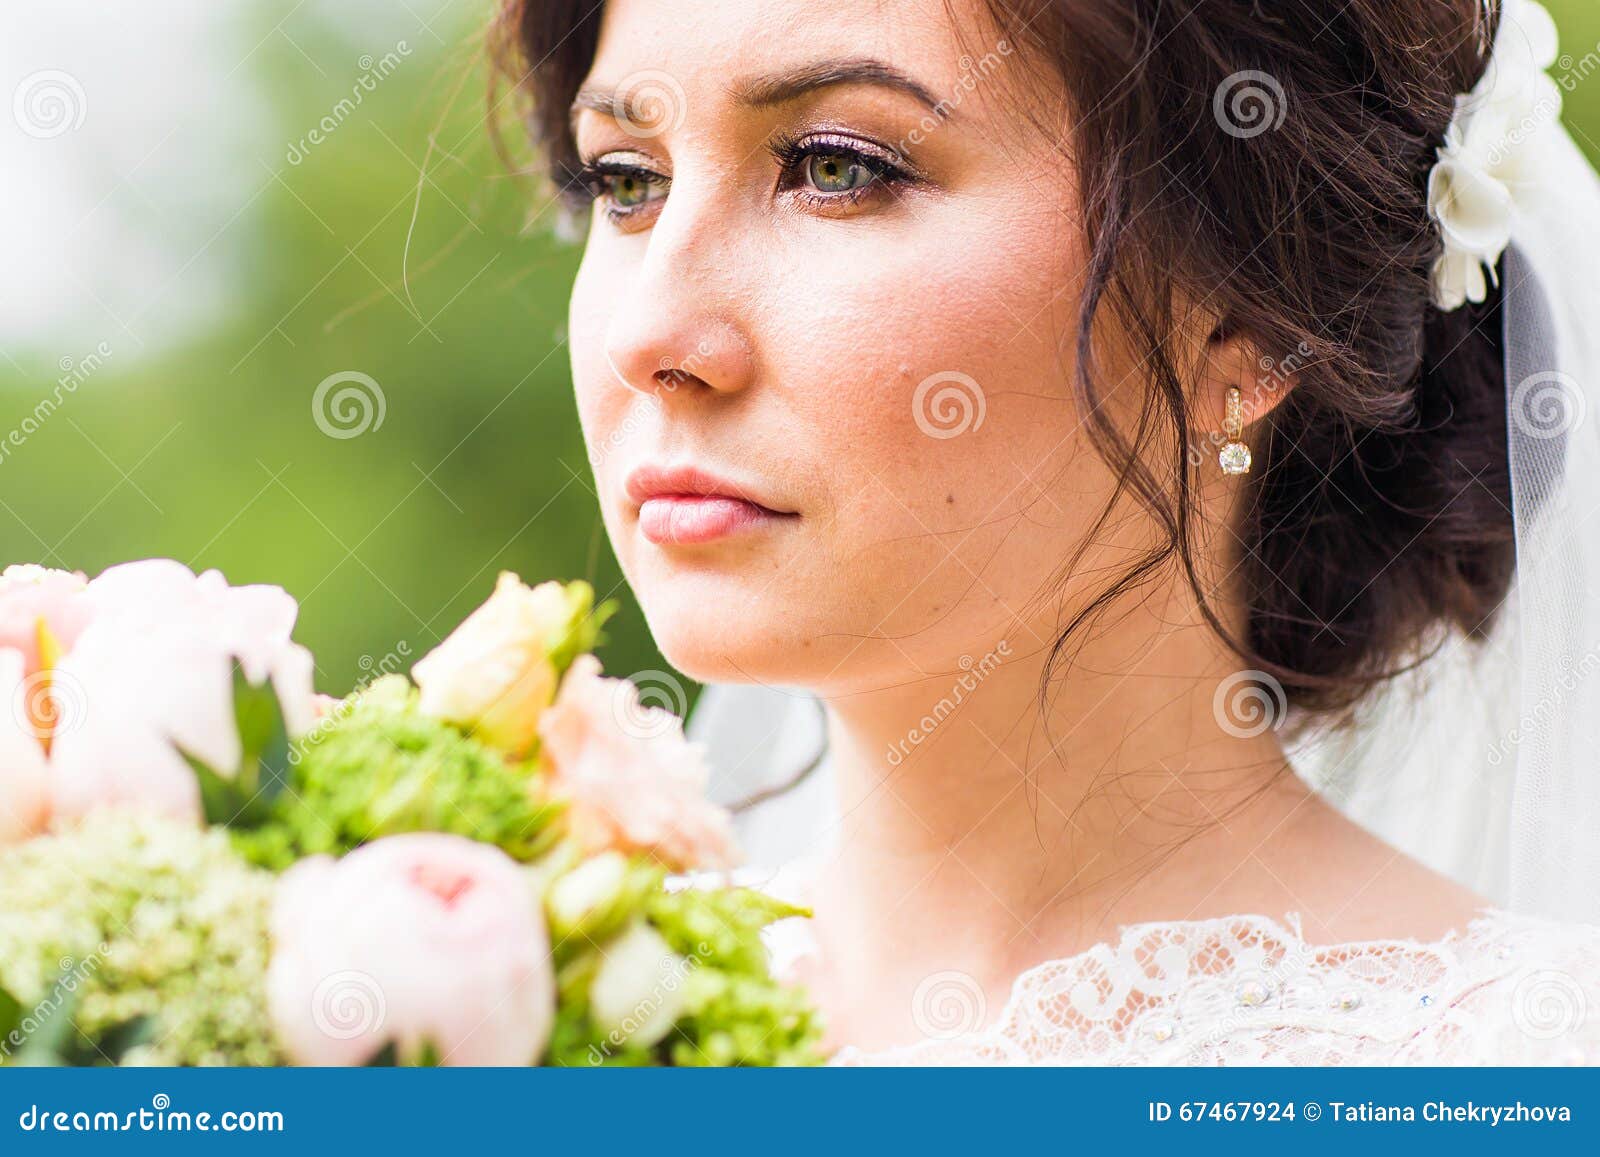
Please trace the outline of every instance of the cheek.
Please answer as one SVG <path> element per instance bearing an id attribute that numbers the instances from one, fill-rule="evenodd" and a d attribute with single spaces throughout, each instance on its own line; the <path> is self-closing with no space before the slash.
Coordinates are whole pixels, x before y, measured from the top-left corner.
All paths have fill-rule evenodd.
<path id="1" fill-rule="evenodd" d="M 614 434 L 626 406 L 625 391 L 613 378 L 607 366 L 604 344 L 608 313 L 603 304 L 615 286 L 606 284 L 620 277 L 616 268 L 607 269 L 604 262 L 586 256 L 580 267 L 569 302 L 568 319 L 568 343 L 576 402 L 585 437 L 594 460 L 597 443 Z"/>
<path id="2" fill-rule="evenodd" d="M 926 643 L 930 660 L 979 642 L 1022 610 L 1067 557 L 1086 518 L 1085 497 L 1099 485 L 1077 453 L 1076 420 L 1068 389 L 1071 360 L 1054 339 L 1074 306 L 1075 249 L 1067 236 L 1018 228 L 1017 222 L 975 232 L 970 211 L 948 229 L 919 224 L 917 233 L 937 240 L 901 244 L 857 256 L 848 282 L 793 290 L 786 310 L 770 312 L 791 327 L 772 344 L 805 353 L 805 374 L 787 394 L 797 421 L 817 446 L 835 501 L 829 564 L 846 576 L 864 618 L 854 628 Z"/>
<path id="3" fill-rule="evenodd" d="M 584 259 L 569 303 L 568 342 L 575 401 L 590 462 L 601 496 L 613 492 L 606 487 L 624 467 L 628 443 L 649 432 L 644 429 L 650 418 L 648 397 L 626 386 L 613 369 L 606 353 L 606 336 L 612 310 L 628 275 L 627 266 L 615 258 Z M 609 519 L 611 504 L 602 501 L 603 509 Z"/>

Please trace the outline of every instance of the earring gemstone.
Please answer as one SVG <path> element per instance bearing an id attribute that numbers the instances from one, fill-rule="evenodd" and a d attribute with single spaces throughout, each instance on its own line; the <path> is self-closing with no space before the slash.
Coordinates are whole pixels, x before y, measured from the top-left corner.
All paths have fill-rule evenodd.
<path id="1" fill-rule="evenodd" d="M 1246 474 L 1251 470 L 1252 458 L 1249 447 L 1241 442 L 1230 442 L 1223 446 L 1218 457 L 1219 465 L 1225 474 Z"/>

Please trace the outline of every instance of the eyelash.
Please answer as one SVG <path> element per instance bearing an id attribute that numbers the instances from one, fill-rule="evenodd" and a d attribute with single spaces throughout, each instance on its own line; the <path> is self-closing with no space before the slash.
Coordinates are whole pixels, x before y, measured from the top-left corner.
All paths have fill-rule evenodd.
<path id="1" fill-rule="evenodd" d="M 843 135 L 815 134 L 807 136 L 780 136 L 769 142 L 768 151 L 781 169 L 778 190 L 791 192 L 816 209 L 834 209 L 855 207 L 866 199 L 918 183 L 919 177 L 895 158 L 890 150 L 866 146 L 864 142 Z M 641 165 L 594 159 L 582 161 L 572 181 L 573 192 L 587 202 L 603 202 L 608 219 L 614 224 L 622 224 L 658 203 L 660 199 L 627 209 L 611 203 L 608 181 L 623 178 L 670 184 L 670 178 Z M 813 157 L 838 157 L 869 172 L 871 180 L 855 189 L 829 193 L 806 186 L 804 166 Z"/>

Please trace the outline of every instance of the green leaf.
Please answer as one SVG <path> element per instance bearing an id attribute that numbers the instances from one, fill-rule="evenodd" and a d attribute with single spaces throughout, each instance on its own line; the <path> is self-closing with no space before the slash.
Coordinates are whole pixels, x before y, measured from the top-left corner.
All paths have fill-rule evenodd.
<path id="1" fill-rule="evenodd" d="M 410 1059 L 401 1059 L 396 1042 L 391 1040 L 385 1044 L 364 1063 L 364 1067 L 395 1067 L 400 1066 L 423 1067 L 439 1067 L 442 1063 L 442 1059 L 437 1048 L 430 1042 L 425 1042 L 416 1056 Z"/>
<path id="2" fill-rule="evenodd" d="M 37 1005 L 33 1014 L 39 1025 L 15 1055 L 15 1063 L 22 1067 L 55 1067 L 72 1063 L 69 1057 L 76 1050 L 79 1033 L 73 1020 L 79 998 L 76 991 L 65 986 L 59 977 L 52 989 L 51 995 Z"/>
<path id="3" fill-rule="evenodd" d="M 4 1041 L 22 1023 L 24 1008 L 20 1001 L 6 989 L 0 986 L 0 1041 Z"/>
<path id="4" fill-rule="evenodd" d="M 565 592 L 569 606 L 569 620 L 561 635 L 550 644 L 550 660 L 558 674 L 564 674 L 577 655 L 595 650 L 601 641 L 603 624 L 619 610 L 616 600 L 609 600 L 596 607 L 593 588 L 586 582 L 571 582 L 566 585 Z"/>
<path id="5" fill-rule="evenodd" d="M 235 722 L 241 746 L 241 760 L 235 776 L 228 778 L 180 746 L 176 747 L 199 779 L 204 817 L 209 824 L 245 829 L 259 827 L 270 819 L 274 804 L 288 784 L 291 767 L 289 738 L 280 700 L 270 678 L 256 685 L 247 679 L 240 663 L 235 659 L 232 673 Z"/>
<path id="6" fill-rule="evenodd" d="M 236 722 L 241 743 L 242 755 L 239 779 L 241 786 L 269 807 L 287 785 L 290 747 L 280 699 L 270 678 L 257 685 L 249 682 L 240 663 L 235 661 L 233 669 L 233 685 Z"/>
<path id="7" fill-rule="evenodd" d="M 101 1032 L 98 1044 L 98 1053 L 102 1059 L 106 1059 L 119 1065 L 130 1051 L 155 1039 L 157 1026 L 156 1017 L 146 1015 L 139 1015 L 119 1023 Z"/>

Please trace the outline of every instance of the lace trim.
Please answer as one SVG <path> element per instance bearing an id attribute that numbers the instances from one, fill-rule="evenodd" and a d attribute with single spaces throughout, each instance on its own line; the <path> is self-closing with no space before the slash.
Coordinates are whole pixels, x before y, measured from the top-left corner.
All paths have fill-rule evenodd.
<path id="1" fill-rule="evenodd" d="M 847 1047 L 834 1056 L 834 1064 L 1471 1064 L 1600 1063 L 1600 926 L 1559 924 L 1490 907 L 1435 942 L 1399 937 L 1314 946 L 1306 941 L 1297 911 L 1280 919 L 1251 915 L 1125 925 L 1117 940 L 1031 967 L 1016 979 L 1000 1017 L 989 1028 L 959 1023 L 949 1035 L 930 1023 L 928 1039 L 877 1053 Z M 769 943 L 776 970 L 785 975 L 818 947 L 803 919 L 772 925 Z M 748 881 L 802 903 L 804 893 L 796 876 L 781 872 Z"/>

